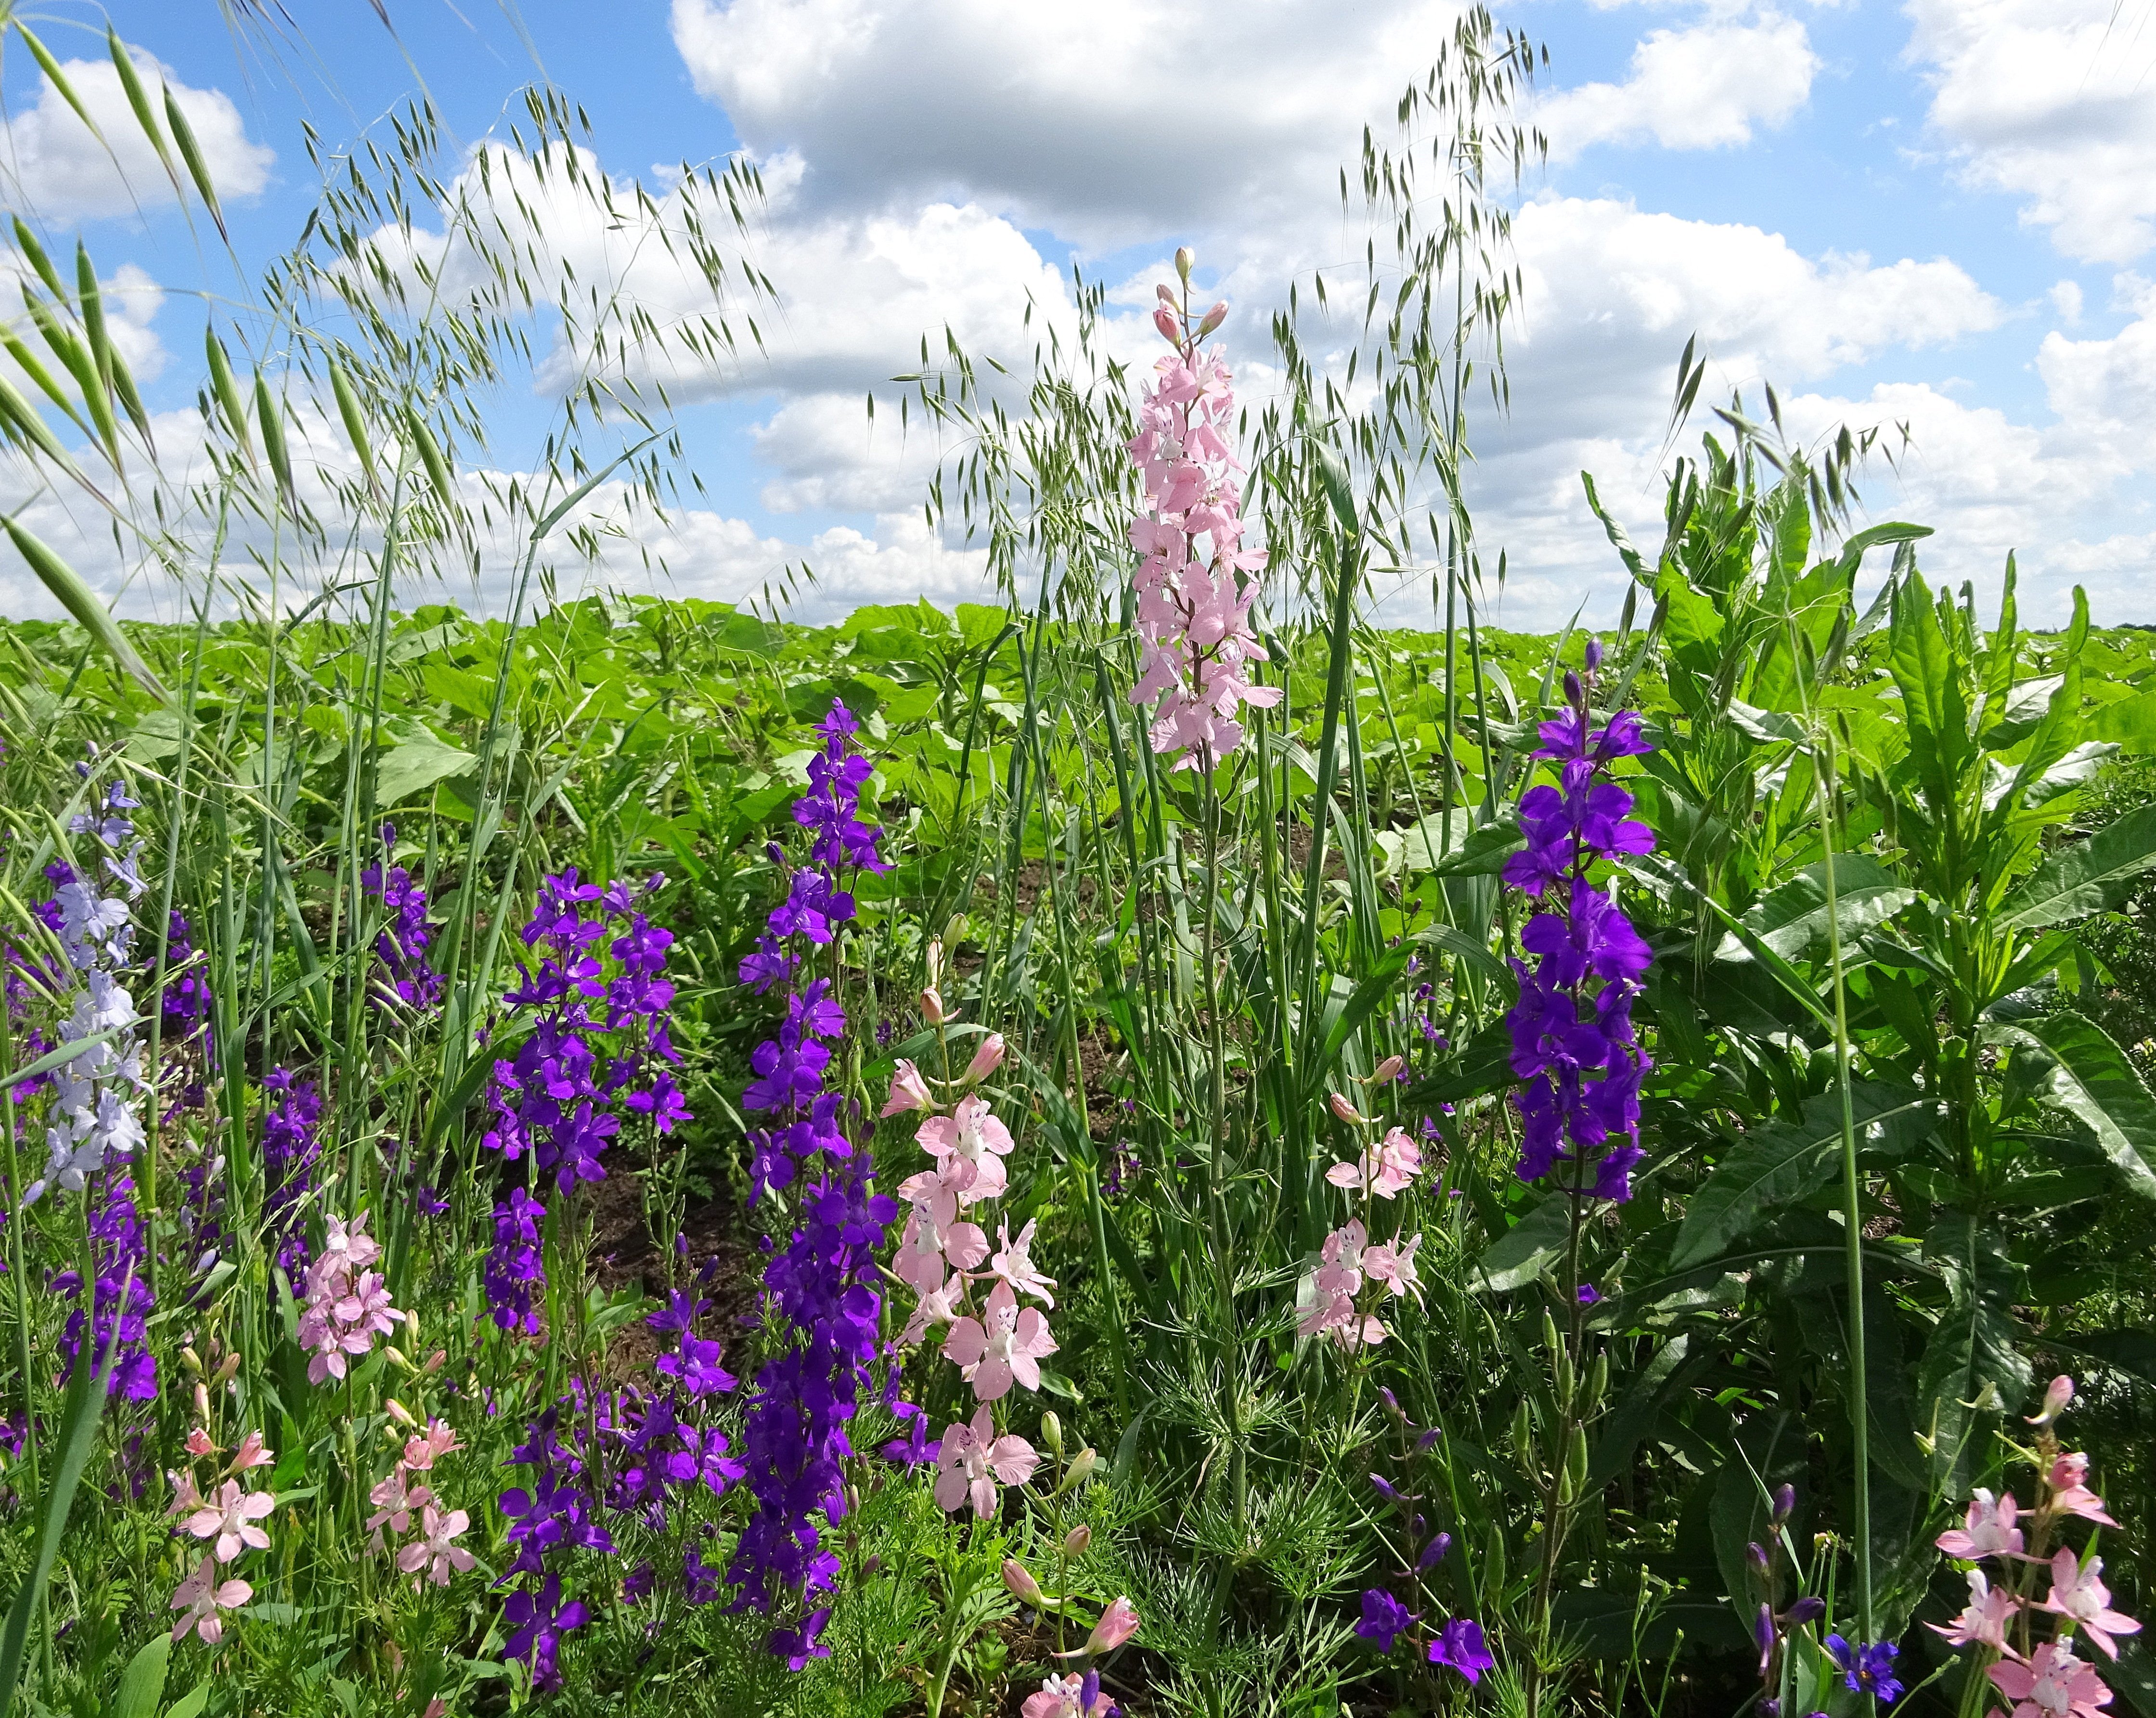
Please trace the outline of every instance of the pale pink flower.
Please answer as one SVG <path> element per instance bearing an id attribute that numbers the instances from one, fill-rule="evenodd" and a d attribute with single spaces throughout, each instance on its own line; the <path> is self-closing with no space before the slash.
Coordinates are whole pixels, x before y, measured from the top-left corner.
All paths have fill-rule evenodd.
<path id="1" fill-rule="evenodd" d="M 2025 1418 L 2028 1424 L 2041 1427 L 2051 1425 L 2071 1405 L 2075 1395 L 2075 1383 L 2070 1375 L 2060 1375 L 2051 1381 L 2037 1415 Z"/>
<path id="2" fill-rule="evenodd" d="M 937 1158 L 939 1165 L 953 1159 L 971 1167 L 974 1174 L 960 1191 L 960 1203 L 966 1205 L 999 1196 L 1007 1186 L 1007 1173 L 1002 1159 L 1014 1148 L 1012 1136 L 983 1099 L 971 1093 L 959 1100 L 951 1116 L 932 1116 L 916 1131 L 916 1140 Z"/>
<path id="3" fill-rule="evenodd" d="M 236 1578 L 218 1584 L 215 1577 L 216 1559 L 207 1554 L 192 1573 L 182 1581 L 170 1603 L 170 1608 L 185 1613 L 172 1629 L 171 1639 L 176 1644 L 192 1628 L 205 1644 L 215 1645 L 221 1640 L 223 1626 L 218 1611 L 235 1609 L 250 1601 L 254 1592 L 249 1582 Z"/>
<path id="4" fill-rule="evenodd" d="M 2138 1633 L 2142 1626 L 2138 1620 L 2110 1608 L 2110 1592 L 2101 1579 L 2102 1557 L 2092 1557 L 2084 1567 L 2071 1548 L 2061 1547 L 2051 1562 L 2051 1590 L 2038 1608 L 2071 1618 L 2104 1656 L 2115 1659 L 2118 1652 L 2112 1637 Z"/>
<path id="5" fill-rule="evenodd" d="M 234 1474 L 254 1469 L 275 1464 L 275 1453 L 265 1447 L 262 1433 L 250 1430 L 243 1438 L 227 1470 Z"/>
<path id="6" fill-rule="evenodd" d="M 1137 1632 L 1141 1620 L 1128 1596 L 1119 1596 L 1108 1605 L 1082 1648 L 1052 1655 L 1060 1658 L 1104 1656 L 1115 1650 Z"/>
<path id="7" fill-rule="evenodd" d="M 459 1509 L 444 1515 L 430 1502 L 423 1508 L 421 1535 L 399 1551 L 396 1563 L 402 1572 L 415 1574 L 425 1569 L 428 1579 L 438 1587 L 449 1585 L 452 1571 L 469 1571 L 475 1564 L 473 1553 L 451 1542 L 469 1527 L 468 1512 Z"/>
<path id="8" fill-rule="evenodd" d="M 962 1161 L 953 1157 L 942 1160 L 931 1168 L 916 1172 L 898 1185 L 897 1196 L 912 1206 L 925 1224 L 937 1230 L 957 1219 L 959 1192 L 970 1177 Z M 956 1179 L 946 1172 L 954 1169 L 960 1172 Z M 936 1244 L 937 1251 L 941 1249 L 940 1238 Z"/>
<path id="9" fill-rule="evenodd" d="M 1327 1296 L 1322 1294 L 1297 1327 L 1301 1336 L 1326 1335 L 1343 1348 L 1352 1349 L 1359 1344 L 1374 1346 L 1383 1342 L 1388 1333 L 1385 1325 L 1375 1315 L 1359 1313 L 1351 1295 L 1342 1293 Z"/>
<path id="10" fill-rule="evenodd" d="M 367 1268 L 380 1257 L 380 1249 L 364 1230 L 367 1213 L 362 1213 L 347 1226 L 333 1215 L 325 1218 L 330 1238 L 321 1255 L 310 1265 L 305 1278 L 305 1303 L 299 1321 L 298 1340 L 311 1353 L 309 1382 L 319 1385 L 331 1378 L 345 1378 L 348 1356 L 363 1356 L 371 1351 L 376 1336 L 389 1335 L 407 1315 L 391 1306 L 383 1279 Z"/>
<path id="11" fill-rule="evenodd" d="M 934 1223 L 924 1220 L 918 1206 L 908 1218 L 891 1267 L 895 1276 L 919 1292 L 927 1293 L 931 1285 L 940 1285 L 946 1275 L 942 1233 Z"/>
<path id="12" fill-rule="evenodd" d="M 1978 1642 L 2004 1652 L 2006 1649 L 2005 1632 L 2018 1612 L 2018 1603 L 2010 1591 L 1992 1587 L 1982 1569 L 1968 1571 L 1969 1603 L 1949 1626 L 1926 1625 L 1958 1647 Z"/>
<path id="13" fill-rule="evenodd" d="M 2011 1657 L 1988 1667 L 1987 1675 L 2008 1699 L 2015 1702 L 2010 1718 L 2099 1718 L 2100 1709 L 2109 1704 L 2112 1695 L 2092 1667 L 2076 1659 L 2070 1641 L 2056 1640 L 2039 1646 L 2027 1663 Z"/>
<path id="14" fill-rule="evenodd" d="M 429 1471 L 439 1459 L 462 1448 L 454 1429 L 436 1418 L 430 1418 L 424 1433 L 407 1440 L 402 1460 L 403 1467 L 412 1471 Z"/>
<path id="15" fill-rule="evenodd" d="M 236 1480 L 226 1480 L 213 1500 L 203 1504 L 186 1519 L 186 1531 L 198 1540 L 214 1540 L 214 1558 L 218 1563 L 231 1562 L 245 1547 L 265 1550 L 270 1543 L 265 1531 L 254 1524 L 275 1512 L 276 1496 L 269 1492 L 244 1493 Z"/>
<path id="16" fill-rule="evenodd" d="M 2104 1526 L 2117 1527 L 2120 1525 L 2105 1512 L 2102 1500 L 2085 1485 L 2090 1459 L 2084 1452 L 2061 1454 L 2055 1460 L 2048 1477 L 2052 1493 L 2048 1506 L 2055 1512 L 2074 1515 Z"/>
<path id="17" fill-rule="evenodd" d="M 963 1076 L 967 1084 L 977 1083 L 989 1077 L 1001 1066 L 1005 1058 L 1007 1047 L 1003 1034 L 992 1032 L 986 1036 L 971 1059 Z"/>
<path id="18" fill-rule="evenodd" d="M 1020 1310 L 1009 1283 L 999 1280 L 989 1294 L 982 1320 L 965 1315 L 956 1320 L 942 1348 L 946 1356 L 957 1363 L 983 1404 L 1007 1394 L 1014 1380 L 1030 1391 L 1040 1389 L 1039 1359 L 1058 1350 L 1041 1312 L 1029 1306 Z"/>
<path id="19" fill-rule="evenodd" d="M 1964 1529 L 1948 1531 L 1937 1537 L 1936 1546 L 1953 1556 L 1973 1561 L 1995 1555 L 2018 1556 L 2023 1553 L 2024 1535 L 2015 1524 L 2019 1506 L 2010 1492 L 1995 1499 L 1989 1489 L 1977 1488 L 1966 1512 Z"/>
<path id="20" fill-rule="evenodd" d="M 1353 1190 L 1368 1184 L 1371 1192 L 1378 1197 L 1390 1199 L 1413 1185 L 1421 1168 L 1421 1154 L 1419 1144 L 1404 1131 L 1395 1126 L 1377 1145 L 1365 1150 L 1358 1162 L 1337 1161 L 1327 1172 L 1327 1178 L 1332 1185 Z"/>
<path id="21" fill-rule="evenodd" d="M 169 1516 L 189 1515 L 206 1506 L 198 1492 L 196 1481 L 191 1471 L 168 1471 L 168 1479 L 173 1489 L 175 1497 L 166 1512 Z"/>
<path id="22" fill-rule="evenodd" d="M 946 1281 L 939 1276 L 936 1287 L 921 1290 L 906 1326 L 897 1340 L 899 1346 L 909 1346 L 921 1341 L 930 1326 L 949 1324 L 957 1316 L 957 1304 L 966 1286 L 966 1278 L 954 1274 Z"/>
<path id="23" fill-rule="evenodd" d="M 1363 1254 L 1363 1269 L 1370 1280 L 1385 1284 L 1391 1295 L 1402 1296 L 1412 1294 L 1419 1300 L 1419 1285 L 1414 1259 L 1422 1236 L 1419 1233 L 1409 1238 L 1404 1248 L 1396 1243 L 1372 1245 Z"/>
<path id="24" fill-rule="evenodd" d="M 1368 1234 L 1359 1219 L 1351 1219 L 1347 1224 L 1328 1234 L 1321 1251 L 1321 1264 L 1314 1277 L 1321 1296 L 1357 1295 L 1363 1286 L 1363 1261 Z"/>
<path id="25" fill-rule="evenodd" d="M 409 1531 L 413 1515 L 434 1501 L 434 1495 L 426 1485 L 410 1485 L 406 1470 L 400 1462 L 389 1475 L 373 1487 L 368 1495 L 378 1510 L 364 1523 L 374 1550 L 383 1548 L 383 1527 L 399 1536 Z"/>
<path id="26" fill-rule="evenodd" d="M 892 1076 L 889 1095 L 879 1120 L 908 1111 L 932 1110 L 935 1102 L 915 1062 L 901 1058 Z"/>
<path id="27" fill-rule="evenodd" d="M 983 1401 L 969 1424 L 954 1422 L 947 1428 L 937 1451 L 938 1475 L 934 1489 L 936 1501 L 947 1512 L 955 1511 L 970 1500 L 978 1518 L 985 1518 L 996 1511 L 998 1485 L 1024 1485 L 1031 1478 L 1038 1462 L 1038 1454 L 1026 1440 L 1014 1434 L 995 1435 L 988 1405 Z"/>
<path id="28" fill-rule="evenodd" d="M 198 1426 L 189 1430 L 184 1446 L 191 1456 L 199 1459 L 217 1453 L 217 1447 L 204 1428 Z"/>
<path id="29" fill-rule="evenodd" d="M 1029 1249 L 1035 1233 L 1036 1220 L 1029 1220 L 1014 1243 L 1005 1219 L 999 1226 L 1000 1247 L 989 1262 L 991 1272 L 1019 1293 L 1030 1295 L 1053 1309 L 1055 1281 L 1042 1276 L 1029 1258 Z"/>

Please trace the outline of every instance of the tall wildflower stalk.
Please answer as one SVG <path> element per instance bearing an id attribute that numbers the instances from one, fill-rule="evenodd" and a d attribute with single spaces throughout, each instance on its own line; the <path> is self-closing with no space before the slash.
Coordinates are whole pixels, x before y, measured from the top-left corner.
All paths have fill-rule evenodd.
<path id="1" fill-rule="evenodd" d="M 1616 902 L 1614 881 L 1599 886 L 1589 875 L 1599 861 L 1650 851 L 1653 832 L 1631 816 L 1633 796 L 1609 777 L 1614 762 L 1649 751 L 1637 714 L 1620 710 L 1596 726 L 1590 704 L 1603 651 L 1590 640 L 1583 674 L 1565 674 L 1565 711 L 1540 726 L 1537 759 L 1553 767 L 1559 781 L 1529 787 L 1519 811 L 1527 844 L 1507 863 L 1504 879 L 1537 904 L 1519 936 L 1527 959 L 1511 957 L 1520 994 L 1507 1018 L 1512 1071 L 1527 1083 L 1512 1095 L 1522 1133 L 1517 1175 L 1534 1182 L 1556 1172 L 1569 1210 L 1562 1287 L 1564 1332 L 1546 1310 L 1543 1325 L 1553 1370 L 1557 1423 L 1546 1447 L 1540 1566 L 1535 1587 L 1526 1691 L 1530 1718 L 1540 1710 L 1551 1644 L 1551 1606 L 1561 1551 L 1588 1474 L 1585 1421 L 1599 1398 L 1602 1367 L 1585 1372 L 1586 1315 L 1599 1294 L 1582 1274 L 1585 1222 L 1598 1203 L 1626 1201 L 1642 1151 L 1638 1141 L 1640 1083 L 1650 1064 L 1635 1036 L 1630 1013 L 1651 953 Z"/>

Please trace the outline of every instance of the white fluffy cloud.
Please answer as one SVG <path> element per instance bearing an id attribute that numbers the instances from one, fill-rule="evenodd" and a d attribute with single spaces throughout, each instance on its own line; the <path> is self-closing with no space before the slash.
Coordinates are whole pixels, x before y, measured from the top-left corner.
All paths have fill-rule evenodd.
<path id="1" fill-rule="evenodd" d="M 2148 6 L 2125 0 L 1912 0 L 1908 8 L 1916 25 L 1907 53 L 1933 85 L 1930 123 L 1970 184 L 2021 197 L 2023 220 L 2047 228 L 2061 252 L 2084 261 L 2126 264 L 2156 245 L 2156 33 Z"/>
<path id="2" fill-rule="evenodd" d="M 1339 163 L 1354 156 L 1365 121 L 1388 114 L 1404 86 L 1432 64 L 1462 8 L 1450 0 L 1096 0 L 1084 6 L 948 0 L 673 0 L 673 36 L 700 92 L 724 107 L 742 141 L 759 155 L 797 149 L 810 166 L 805 188 L 816 202 L 853 208 L 966 200 L 1093 249 L 1108 249 L 1234 223 L 1253 232 L 1286 209 L 1300 226 L 1332 196 Z"/>
<path id="3" fill-rule="evenodd" d="M 8 119 L 0 144 L 0 164 L 24 207 L 47 219 L 64 223 L 154 211 L 175 202 L 174 188 L 150 141 L 144 136 L 110 61 L 68 60 L 61 67 L 69 85 L 93 117 L 104 140 L 101 144 L 49 79 L 41 79 L 36 103 Z M 155 103 L 161 79 L 185 115 L 221 199 L 249 197 L 264 189 L 275 159 L 273 151 L 248 140 L 239 110 L 221 90 L 196 89 L 178 81 L 166 66 L 138 49 L 130 54 Z"/>
<path id="4" fill-rule="evenodd" d="M 1548 139 L 1552 160 L 1563 162 L 1596 144 L 1652 141 L 1666 149 L 1696 150 L 1741 146 L 1751 141 L 1755 126 L 1771 129 L 1784 124 L 1806 101 L 1820 63 L 1802 22 L 1768 12 L 1753 20 L 1712 20 L 1686 28 L 1652 30 L 1635 48 L 1625 83 L 1595 82 L 1560 91 L 1537 105 L 1535 117 Z"/>

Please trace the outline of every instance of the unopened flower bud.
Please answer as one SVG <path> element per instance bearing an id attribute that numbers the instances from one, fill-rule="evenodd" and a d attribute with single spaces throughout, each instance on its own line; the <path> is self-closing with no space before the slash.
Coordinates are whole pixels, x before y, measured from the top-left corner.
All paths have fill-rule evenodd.
<path id="1" fill-rule="evenodd" d="M 1584 709 L 1585 703 L 1584 691 L 1578 676 L 1568 669 L 1563 678 L 1563 687 L 1568 703 L 1576 710 Z"/>
<path id="2" fill-rule="evenodd" d="M 932 988 L 939 985 L 942 970 L 943 947 L 941 939 L 931 939 L 926 951 L 926 977 L 927 985 Z"/>
<path id="3" fill-rule="evenodd" d="M 198 1418 L 205 1421 L 210 1417 L 208 1390 L 207 1385 L 198 1381 L 194 1387 L 193 1397 L 194 1404 Z"/>
<path id="4" fill-rule="evenodd" d="M 1043 1413 L 1040 1423 L 1042 1442 L 1053 1454 L 1060 1456 L 1063 1447 L 1062 1430 L 1058 1415 L 1052 1409 Z"/>
<path id="5" fill-rule="evenodd" d="M 1328 1095 L 1328 1105 L 1334 1115 L 1343 1123 L 1352 1126 L 1362 1124 L 1366 1119 L 1359 1114 L 1342 1095 L 1333 1091 Z"/>
<path id="6" fill-rule="evenodd" d="M 1179 277 L 1187 287 L 1191 271 L 1194 264 L 1194 252 L 1188 247 L 1180 247 L 1175 253 L 1174 262 Z"/>
<path id="7" fill-rule="evenodd" d="M 2052 1379 L 2047 1387 L 2039 1414 L 2027 1418 L 2027 1423 L 2039 1427 L 2048 1426 L 2056 1420 L 2071 1403 L 2075 1393 L 2074 1382 L 2069 1375 L 2061 1375 Z"/>
<path id="8" fill-rule="evenodd" d="M 1777 1526 L 1787 1521 L 1794 1514 L 1796 1505 L 1796 1492 L 1793 1485 L 1784 1483 L 1774 1494 L 1773 1510 L 1773 1519 Z"/>
<path id="9" fill-rule="evenodd" d="M 1591 675 L 1599 669 L 1604 657 L 1603 648 L 1599 639 L 1589 638 L 1585 648 L 1585 662 L 1588 673 Z"/>
<path id="10" fill-rule="evenodd" d="M 1072 1490 L 1082 1485 L 1092 1476 L 1098 1464 L 1097 1453 L 1088 1446 L 1073 1458 L 1058 1490 Z"/>
<path id="11" fill-rule="evenodd" d="M 1173 307 L 1177 303 L 1173 290 L 1165 284 L 1157 284 L 1157 295 L 1162 304 Z"/>
<path id="12" fill-rule="evenodd" d="M 393 1418 L 406 1427 L 416 1428 L 418 1423 L 408 1410 L 396 1397 L 387 1397 L 384 1401 L 385 1409 Z"/>
<path id="13" fill-rule="evenodd" d="M 1154 325 L 1163 338 L 1171 343 L 1179 345 L 1181 341 L 1181 331 L 1176 317 L 1168 308 L 1157 308 L 1152 317 Z"/>
<path id="14" fill-rule="evenodd" d="M 429 1358 L 421 1368 L 422 1376 L 431 1376 L 439 1372 L 446 1363 L 446 1349 L 439 1347 Z"/>
<path id="15" fill-rule="evenodd" d="M 1394 1082 L 1401 1077 L 1405 1067 L 1404 1058 L 1396 1054 L 1385 1058 L 1363 1083 L 1370 1085 L 1382 1085 Z"/>
<path id="16" fill-rule="evenodd" d="M 1002 1564 L 1002 1577 L 1004 1586 L 1013 1595 L 1026 1603 L 1040 1608 L 1045 1603 L 1045 1596 L 1035 1579 L 1025 1567 L 1014 1558 L 1006 1558 Z"/>
<path id="17" fill-rule="evenodd" d="M 1769 1567 L 1769 1556 L 1766 1548 L 1756 1541 L 1748 1542 L 1746 1550 L 1746 1562 L 1754 1572 L 1763 1576 Z"/>
<path id="18" fill-rule="evenodd" d="M 1825 1613 L 1825 1600 L 1814 1595 L 1798 1598 L 1784 1614 L 1784 1623 L 1791 1629 L 1804 1627 L 1822 1618 Z"/>
<path id="19" fill-rule="evenodd" d="M 1092 1530 L 1089 1524 L 1081 1523 L 1070 1529 L 1063 1541 L 1063 1550 L 1065 1555 L 1073 1557 L 1081 1556 L 1089 1548 L 1092 1537 Z"/>
<path id="20" fill-rule="evenodd" d="M 1128 1597 L 1121 1595 L 1110 1604 L 1088 1637 L 1086 1649 L 1089 1656 L 1098 1658 L 1113 1651 L 1137 1632 L 1141 1621 Z"/>
<path id="21" fill-rule="evenodd" d="M 198 1426 L 190 1429 L 184 1444 L 190 1455 L 199 1458 L 215 1453 L 217 1447 L 213 1442 L 205 1428 Z"/>
<path id="22" fill-rule="evenodd" d="M 923 989 L 920 995 L 920 1008 L 924 1018 L 932 1025 L 944 1025 L 951 1017 L 947 1012 L 938 988 L 932 985 Z"/>
<path id="23" fill-rule="evenodd" d="M 240 1365 L 241 1356 L 235 1351 L 228 1354 L 217 1368 L 213 1381 L 218 1387 L 227 1385 L 235 1377 Z"/>
<path id="24" fill-rule="evenodd" d="M 963 1078 L 968 1083 L 979 1082 L 992 1074 L 1002 1065 L 1006 1055 L 1006 1042 L 1000 1033 L 992 1032 L 983 1040 L 968 1065 Z"/>
<path id="25" fill-rule="evenodd" d="M 1395 1395 L 1388 1386 L 1380 1386 L 1378 1391 L 1381 1401 L 1388 1412 L 1399 1422 L 1403 1424 L 1407 1423 L 1407 1418 Z"/>
<path id="26" fill-rule="evenodd" d="M 1200 325 L 1199 333 L 1201 338 L 1212 333 L 1222 325 L 1229 308 L 1225 300 L 1216 302 L 1206 314 Z"/>
<path id="27" fill-rule="evenodd" d="M 192 1345 L 182 1346 L 181 1355 L 184 1366 L 190 1373 L 199 1374 L 203 1370 L 203 1362 Z"/>

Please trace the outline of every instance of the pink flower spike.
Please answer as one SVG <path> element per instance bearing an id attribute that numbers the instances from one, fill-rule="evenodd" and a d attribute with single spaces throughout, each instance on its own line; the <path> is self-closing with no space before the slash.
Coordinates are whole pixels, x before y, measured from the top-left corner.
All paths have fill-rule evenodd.
<path id="1" fill-rule="evenodd" d="M 215 1559 L 207 1554 L 192 1573 L 181 1582 L 168 1607 L 184 1613 L 172 1630 L 171 1639 L 176 1644 L 192 1628 L 205 1644 L 213 1646 L 222 1639 L 223 1624 L 218 1611 L 235 1609 L 249 1602 L 254 1595 L 250 1584 L 237 1578 L 218 1584 L 215 1579 Z"/>
<path id="2" fill-rule="evenodd" d="M 1983 1570 L 1974 1569 L 1968 1572 L 1969 1603 L 1950 1625 L 1926 1624 L 1957 1647 L 1979 1643 L 2004 1652 L 2006 1649 L 2005 1632 L 2020 1608 L 2012 1592 L 1991 1587 Z"/>
<path id="3" fill-rule="evenodd" d="M 1938 1548 L 1952 1556 L 1973 1561 L 1992 1556 L 2019 1556 L 2023 1553 L 2024 1534 L 2015 1524 L 2019 1508 L 2010 1491 L 1997 1499 L 1988 1489 L 1977 1488 L 1966 1512 L 1965 1528 L 1940 1534 L 1935 1542 Z"/>
<path id="4" fill-rule="evenodd" d="M 935 1101 L 915 1063 L 903 1058 L 898 1061 L 891 1080 L 889 1096 L 879 1120 L 908 1111 L 932 1110 Z"/>
<path id="5" fill-rule="evenodd" d="M 227 1479 L 213 1500 L 188 1516 L 185 1528 L 193 1537 L 214 1541 L 214 1560 L 219 1563 L 231 1562 L 245 1547 L 266 1550 L 270 1543 L 265 1532 L 254 1523 L 275 1512 L 275 1497 L 270 1492 L 244 1493 L 236 1480 Z"/>
<path id="6" fill-rule="evenodd" d="M 975 1084 L 988 1078 L 1002 1065 L 1007 1054 L 1005 1040 L 1000 1033 L 990 1032 L 975 1052 L 963 1076 L 966 1084 Z"/>
<path id="7" fill-rule="evenodd" d="M 275 1464 L 275 1453 L 265 1447 L 262 1433 L 251 1430 L 245 1434 L 236 1450 L 228 1471 L 235 1474 L 254 1469 Z"/>
<path id="8" fill-rule="evenodd" d="M 1030 1259 L 1029 1250 L 1038 1220 L 1029 1220 L 1014 1243 L 1009 1234 L 1007 1219 L 999 1225 L 1000 1247 L 990 1261 L 990 1270 L 1017 1292 L 1032 1295 L 1052 1309 L 1055 1305 L 1052 1291 L 1056 1283 L 1041 1274 Z"/>
<path id="9" fill-rule="evenodd" d="M 2027 1663 L 2010 1658 L 1987 1667 L 1987 1675 L 2006 1697 L 2015 1703 L 2010 1718 L 2101 1718 L 2101 1709 L 2110 1703 L 2112 1695 L 2092 1667 L 2076 1659 L 2071 1641 L 2056 1640 L 2039 1645 Z"/>
<path id="10" fill-rule="evenodd" d="M 2044 1427 L 2053 1423 L 2071 1403 L 2075 1394 L 2074 1381 L 2069 1375 L 2060 1375 L 2051 1381 L 2037 1416 L 2026 1417 L 2026 1423 L 2033 1426 Z"/>
<path id="11" fill-rule="evenodd" d="M 2071 1548 L 2061 1547 L 2051 1562 L 2051 1590 L 2039 1608 L 2071 1619 L 2104 1656 L 2115 1659 L 2118 1653 L 2112 1637 L 2138 1633 L 2143 1626 L 2138 1620 L 2110 1608 L 2110 1592 L 2100 1578 L 2102 1558 L 2092 1557 L 2084 1567 Z"/>

